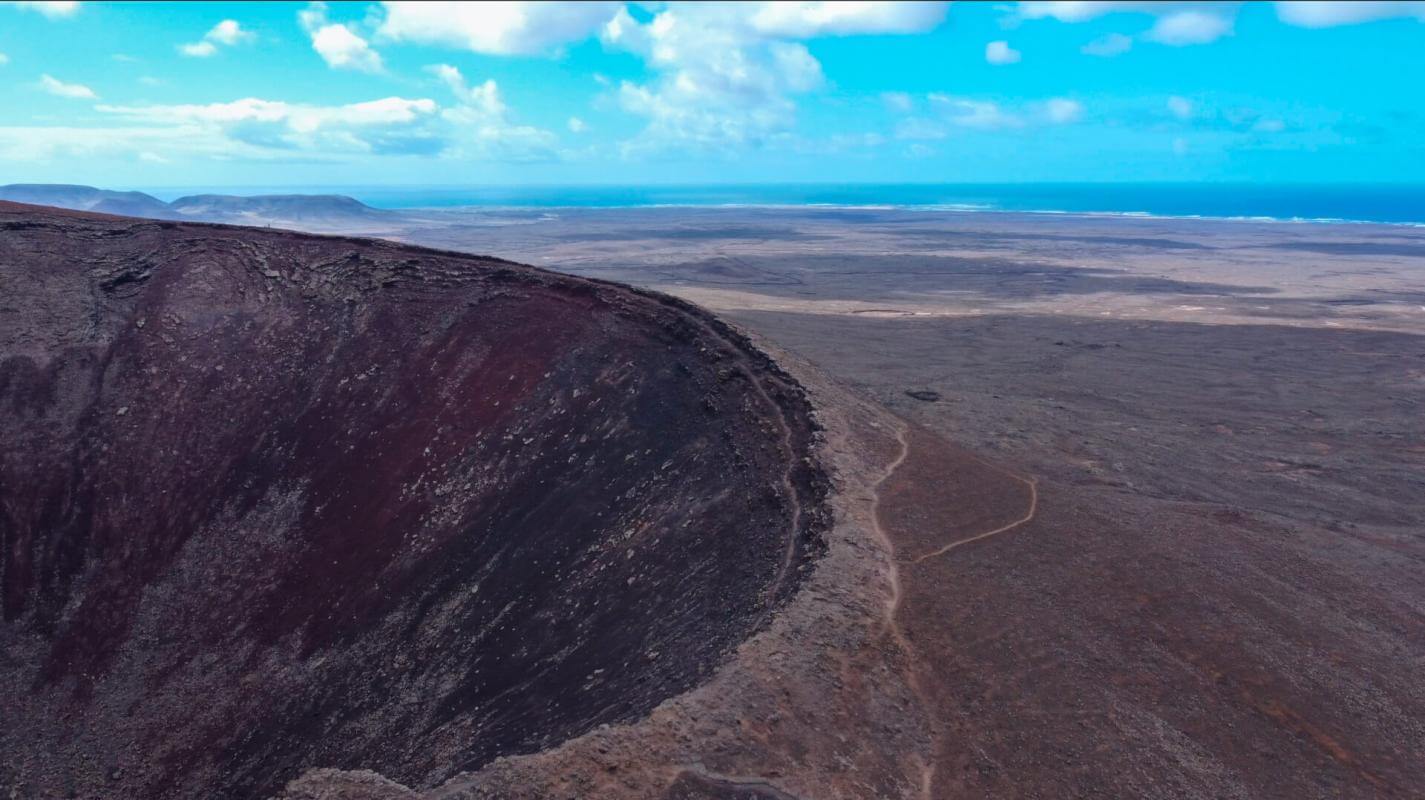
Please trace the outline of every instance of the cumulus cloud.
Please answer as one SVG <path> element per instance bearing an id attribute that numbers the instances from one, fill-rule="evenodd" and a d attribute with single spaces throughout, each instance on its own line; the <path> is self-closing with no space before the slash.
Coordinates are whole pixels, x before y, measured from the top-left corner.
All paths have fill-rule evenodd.
<path id="1" fill-rule="evenodd" d="M 1084 115 L 1084 106 L 1078 101 L 1065 98 L 1052 98 L 1045 103 L 1044 113 L 1049 122 L 1056 124 L 1066 124 L 1078 121 Z"/>
<path id="2" fill-rule="evenodd" d="M 991 41 L 985 47 L 985 58 L 988 63 L 996 65 L 1004 65 L 1018 63 L 1021 59 L 1021 53 L 1011 48 L 1007 41 Z"/>
<path id="3" fill-rule="evenodd" d="M 897 123 L 895 133 L 896 139 L 909 140 L 936 140 L 945 138 L 948 134 L 946 126 L 938 121 L 916 117 L 904 119 Z"/>
<path id="4" fill-rule="evenodd" d="M 1068 98 L 1051 98 L 1047 100 L 1022 103 L 1007 107 L 996 101 L 956 96 L 943 93 L 931 93 L 926 97 L 932 116 L 907 117 L 896 124 L 895 135 L 898 140 L 927 141 L 947 138 L 956 128 L 983 131 L 1028 130 L 1046 125 L 1063 125 L 1077 122 L 1083 118 L 1086 109 L 1080 101 Z"/>
<path id="5" fill-rule="evenodd" d="M 1291 0 L 1275 4 L 1278 17 L 1287 24 L 1311 28 L 1320 28 L 1363 23 L 1389 19 L 1410 18 L 1425 21 L 1425 3 L 1419 0 L 1395 2 L 1356 0 L 1349 2 L 1340 2 L 1328 0 L 1313 0 L 1309 2 Z"/>
<path id="6" fill-rule="evenodd" d="M 996 102 L 957 97 L 940 93 L 932 93 L 928 97 L 932 107 L 939 111 L 945 120 L 954 125 L 967 128 L 986 129 L 1014 128 L 1022 126 L 1024 122 L 1020 116 L 1006 111 Z"/>
<path id="7" fill-rule="evenodd" d="M 65 2 L 61 1 L 52 1 L 48 2 L 38 1 L 26 1 L 9 3 L 16 8 L 35 11 L 49 18 L 54 19 L 73 16 L 79 11 L 80 3 L 76 1 Z"/>
<path id="8" fill-rule="evenodd" d="M 270 150 L 301 150 L 329 154 L 371 153 L 376 154 L 432 154 L 444 148 L 445 138 L 437 127 L 439 106 L 432 99 L 391 97 L 333 107 L 249 98 L 223 103 L 131 106 L 101 105 L 96 109 L 129 122 L 172 127 L 186 127 L 217 135 L 251 147 Z"/>
<path id="9" fill-rule="evenodd" d="M 207 57 L 215 54 L 220 46 L 232 46 L 252 40 L 256 37 L 250 32 L 242 29 L 239 23 L 234 20 L 228 19 L 220 22 L 207 32 L 201 40 L 179 46 L 180 53 L 192 57 Z"/>
<path id="10" fill-rule="evenodd" d="M 1167 98 L 1162 108 L 1177 124 L 1166 130 L 1188 130 L 1236 135 L 1280 133 L 1290 128 L 1287 122 L 1275 113 L 1256 108 L 1243 106 L 1219 107 L 1184 97 L 1175 95 Z M 1157 115 L 1162 118 L 1161 110 Z"/>
<path id="11" fill-rule="evenodd" d="M 213 55 L 217 52 L 217 46 L 211 42 L 207 41 L 199 41 L 199 42 L 184 44 L 179 46 L 180 53 L 190 57 L 207 57 Z"/>
<path id="12" fill-rule="evenodd" d="M 253 34 L 242 29 L 239 23 L 234 20 L 228 19 L 220 22 L 216 25 L 205 35 L 205 39 L 221 44 L 231 46 L 254 38 Z"/>
<path id="13" fill-rule="evenodd" d="M 311 38 L 313 50 L 333 69 L 347 69 L 377 74 L 385 69 L 380 54 L 348 25 L 328 22 L 326 15 L 327 10 L 326 3 L 314 2 L 298 13 L 299 21 Z"/>
<path id="14" fill-rule="evenodd" d="M 456 145 L 456 157 L 493 158 L 510 161 L 537 161 L 552 160 L 558 157 L 558 139 L 552 132 L 531 126 L 517 124 L 509 118 L 509 110 L 495 81 L 488 79 L 477 85 L 471 86 L 458 69 L 448 64 L 429 65 L 426 69 L 440 79 L 457 99 L 456 106 L 443 110 L 441 116 L 452 127 L 452 138 Z"/>
<path id="15" fill-rule="evenodd" d="M 223 103 L 134 106 L 98 105 L 97 111 L 150 122 L 204 122 L 229 123 L 253 121 L 264 122 L 280 122 L 295 132 L 308 133 L 334 125 L 361 126 L 411 122 L 438 111 L 436 102 L 427 98 L 409 99 L 394 96 L 371 101 L 335 106 L 300 104 L 249 98 Z"/>
<path id="16" fill-rule="evenodd" d="M 784 136 L 795 123 L 795 96 L 819 88 L 824 82 L 821 65 L 799 39 L 827 36 L 904 33 L 929 30 L 944 20 L 944 4 L 795 2 L 791 3 L 670 3 L 646 22 L 639 22 L 622 6 L 602 28 L 601 37 L 607 47 L 637 54 L 656 76 L 645 83 L 625 81 L 617 89 L 617 100 L 626 111 L 646 117 L 648 124 L 631 149 L 652 149 L 675 146 L 699 149 L 721 149 L 769 144 Z"/>
<path id="17" fill-rule="evenodd" d="M 488 79 L 478 86 L 471 87 L 457 68 L 447 64 L 430 65 L 427 70 L 436 76 L 447 86 L 460 102 L 485 115 L 492 116 L 503 116 L 506 108 L 500 95 L 497 83 L 492 79 Z"/>
<path id="18" fill-rule="evenodd" d="M 45 91 L 55 96 L 73 99 L 96 99 L 97 95 L 93 90 L 84 85 L 76 83 L 67 83 L 57 79 L 48 74 L 42 74 L 38 86 Z"/>
<path id="19" fill-rule="evenodd" d="M 1149 40 L 1172 46 L 1181 46 L 1207 44 L 1231 33 L 1233 25 L 1232 19 L 1219 13 L 1189 9 L 1159 17 L 1154 25 L 1145 35 Z"/>
<path id="20" fill-rule="evenodd" d="M 1088 21 L 1112 13 L 1129 11 L 1150 13 L 1161 7 L 1181 4 L 1155 2 L 1117 2 L 1113 0 L 1035 0 L 1019 3 L 1017 7 L 1017 15 L 1025 19 L 1035 19 L 1050 18 L 1063 22 L 1075 23 Z"/>
<path id="21" fill-rule="evenodd" d="M 881 96 L 883 102 L 889 110 L 900 113 L 905 113 L 911 111 L 913 107 L 913 100 L 909 94 L 905 92 L 884 92 Z"/>
<path id="22" fill-rule="evenodd" d="M 622 8 L 622 2 L 564 3 L 560 2 L 384 2 L 384 16 L 377 29 L 377 37 L 386 40 L 453 47 L 491 55 L 525 55 L 546 53 L 563 45 L 590 37 Z"/>
<path id="23" fill-rule="evenodd" d="M 370 156 L 469 159 L 534 160 L 558 157 L 556 137 L 549 132 L 511 122 L 509 110 L 492 80 L 470 86 L 455 68 L 435 68 L 431 70 L 456 97 L 452 104 L 443 106 L 434 99 L 393 96 L 362 102 L 338 105 L 296 103 L 252 97 L 232 101 L 201 104 L 96 105 L 94 109 L 112 122 L 91 127 L 33 126 L 0 127 L 0 160 L 38 161 L 96 156 L 131 158 L 157 163 L 201 159 L 339 163 Z"/>
<path id="24" fill-rule="evenodd" d="M 577 134 L 582 133 L 588 128 L 586 124 L 580 117 L 570 117 L 567 122 L 567 126 L 570 132 Z"/>
<path id="25" fill-rule="evenodd" d="M 214 143 L 203 139 L 196 130 L 180 128 L 128 127 L 17 126 L 0 126 L 0 160 L 31 163 L 98 156 L 132 156 L 142 152 L 174 152 L 181 149 L 191 152 L 206 148 Z M 206 151 L 214 155 L 231 153 L 231 145 L 216 143 L 218 147 Z"/>
<path id="26" fill-rule="evenodd" d="M 905 34 L 923 32 L 940 24 L 944 19 L 948 3 L 934 2 L 766 2 L 752 4 L 751 26 L 765 36 L 802 39 L 824 36 L 839 36 L 873 34 Z"/>
<path id="27" fill-rule="evenodd" d="M 613 97 L 625 111 L 647 118 L 647 126 L 629 149 L 661 148 L 672 145 L 706 148 L 757 145 L 785 135 L 795 119 L 794 95 L 818 89 L 824 82 L 821 65 L 800 40 L 818 37 L 923 32 L 944 21 L 947 2 L 849 2 L 667 3 L 643 7 L 653 16 L 636 18 L 623 2 L 483 2 L 475 3 L 385 2 L 376 18 L 376 40 L 457 48 L 490 55 L 547 55 L 597 34 L 607 47 L 639 55 L 653 76 L 645 81 L 625 81 L 612 88 Z"/>
<path id="28" fill-rule="evenodd" d="M 1092 41 L 1082 47 L 1081 52 L 1088 55 L 1099 57 L 1113 57 L 1127 52 L 1132 48 L 1133 39 L 1127 35 L 1116 33 L 1111 33 Z"/>
<path id="29" fill-rule="evenodd" d="M 1231 33 L 1237 8 L 1237 3 L 1183 2 L 1143 2 L 1131 0 L 1071 0 L 1063 2 L 1041 1 L 1019 2 L 1014 14 L 1021 19 L 1052 19 L 1068 23 L 1081 23 L 1112 14 L 1128 14 L 1147 15 L 1154 18 L 1153 26 L 1143 35 L 1148 40 L 1172 46 L 1183 46 L 1209 43 Z M 1130 42 L 1125 42 L 1126 36 L 1118 34 L 1122 38 L 1104 42 L 1097 50 L 1107 49 L 1110 54 L 1126 51 Z M 1090 52 L 1098 56 L 1104 52 Z"/>
<path id="30" fill-rule="evenodd" d="M 321 27 L 312 33 L 312 47 L 332 68 L 351 69 L 367 72 L 379 72 L 384 68 L 380 55 L 370 47 L 366 40 L 352 32 L 346 25 L 330 24 Z"/>

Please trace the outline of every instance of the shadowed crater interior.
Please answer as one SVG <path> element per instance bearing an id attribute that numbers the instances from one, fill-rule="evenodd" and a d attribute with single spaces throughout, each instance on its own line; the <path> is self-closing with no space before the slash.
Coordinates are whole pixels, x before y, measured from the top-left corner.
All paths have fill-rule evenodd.
<path id="1" fill-rule="evenodd" d="M 371 242 L 253 229 L 133 220 L 0 204 L 0 550 L 4 622 L 0 629 L 0 786 L 17 796 L 265 797 L 308 767 L 367 768 L 419 788 L 505 755 L 541 749 L 604 723 L 632 719 L 699 681 L 794 588 L 825 523 L 825 480 L 809 456 L 814 427 L 801 389 L 739 336 L 697 309 L 670 299 L 499 261 Z"/>

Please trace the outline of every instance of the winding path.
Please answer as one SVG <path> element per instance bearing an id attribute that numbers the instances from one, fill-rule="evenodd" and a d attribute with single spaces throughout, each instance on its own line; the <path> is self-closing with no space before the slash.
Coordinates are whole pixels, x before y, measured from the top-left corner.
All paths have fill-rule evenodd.
<path id="1" fill-rule="evenodd" d="M 909 687 L 933 719 L 935 706 L 919 678 L 917 652 L 902 629 L 897 618 L 903 595 L 900 572 L 903 566 L 913 566 L 942 555 L 958 547 L 1016 529 L 1035 518 L 1038 508 L 1037 480 L 1023 477 L 978 459 L 982 463 L 1025 484 L 1029 490 L 1029 505 L 1022 517 L 995 529 L 952 541 L 933 551 L 907 561 L 897 557 L 895 544 L 882 522 L 880 514 L 883 487 L 907 459 L 910 453 L 910 444 L 906 436 L 908 425 L 899 422 L 895 434 L 900 450 L 874 485 L 870 506 L 872 530 L 883 544 L 889 557 L 888 572 L 890 591 L 881 630 L 892 638 L 906 659 L 905 674 Z M 933 760 L 917 759 L 920 763 L 920 795 L 925 800 L 932 800 L 936 766 Z M 938 740 L 940 734 L 932 729 L 932 741 Z"/>
<path id="2" fill-rule="evenodd" d="M 1030 494 L 1030 502 L 1028 510 L 1024 516 L 1010 523 L 995 529 L 949 543 L 931 552 L 918 557 L 907 563 L 917 564 L 944 554 L 958 547 L 1012 530 L 1032 520 L 1037 512 L 1038 495 L 1037 490 L 1037 480 L 1030 478 L 1026 478 L 1001 470 L 1012 477 L 1023 482 L 1028 486 Z"/>

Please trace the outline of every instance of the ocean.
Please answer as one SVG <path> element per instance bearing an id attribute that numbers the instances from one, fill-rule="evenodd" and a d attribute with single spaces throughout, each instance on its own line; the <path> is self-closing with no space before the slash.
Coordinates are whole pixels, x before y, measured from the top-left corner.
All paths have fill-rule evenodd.
<path id="1" fill-rule="evenodd" d="M 675 206 L 789 206 L 876 207 L 936 210 L 995 211 L 1327 222 L 1367 222 L 1425 225 L 1425 186 L 1402 184 L 1179 184 L 1157 183 L 1115 184 L 824 184 L 596 186 L 348 186 L 163 188 L 146 190 L 166 200 L 198 192 L 241 194 L 290 193 L 324 193 L 349 195 L 375 207 L 394 209 L 470 207 L 497 208 L 617 208 Z"/>

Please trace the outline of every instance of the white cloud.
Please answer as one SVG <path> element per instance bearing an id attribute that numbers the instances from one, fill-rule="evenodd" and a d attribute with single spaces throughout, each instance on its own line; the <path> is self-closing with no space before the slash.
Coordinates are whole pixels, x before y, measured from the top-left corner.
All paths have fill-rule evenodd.
<path id="1" fill-rule="evenodd" d="M 1092 41 L 1082 47 L 1081 52 L 1088 55 L 1099 57 L 1113 57 L 1127 52 L 1131 49 L 1133 41 L 1131 37 L 1117 33 L 1111 33 Z"/>
<path id="2" fill-rule="evenodd" d="M 0 53 L 0 67 L 8 64 L 10 60 L 8 56 L 4 53 Z"/>
<path id="3" fill-rule="evenodd" d="M 1059 125 L 1074 123 L 1082 119 L 1086 110 L 1082 102 L 1068 98 L 1057 98 L 1020 104 L 1016 107 L 1007 107 L 995 101 L 961 97 L 940 93 L 932 93 L 926 97 L 935 118 L 911 117 L 900 120 L 895 129 L 896 138 L 903 140 L 936 140 L 946 138 L 954 128 L 990 131 L 1025 129 L 1048 124 Z"/>
<path id="4" fill-rule="evenodd" d="M 411 122 L 423 116 L 435 113 L 438 107 L 435 101 L 423 98 L 411 99 L 394 97 L 338 106 L 319 106 L 249 98 L 223 103 L 134 106 L 101 105 L 96 107 L 98 111 L 149 122 L 211 122 L 215 123 L 260 122 L 282 122 L 296 132 L 309 133 L 331 125 L 351 125 L 356 126 Z"/>
<path id="5" fill-rule="evenodd" d="M 184 55 L 192 57 L 207 57 L 213 55 L 217 52 L 217 46 L 213 43 L 205 40 L 199 42 L 184 44 L 179 46 L 180 52 Z"/>
<path id="6" fill-rule="evenodd" d="M 506 108 L 500 96 L 498 86 L 493 79 L 488 79 L 479 86 L 470 87 L 458 69 L 448 64 L 430 65 L 427 70 L 442 80 L 457 98 L 460 102 L 485 115 L 492 116 L 501 116 L 506 112 Z"/>
<path id="7" fill-rule="evenodd" d="M 180 45 L 179 49 L 182 54 L 192 57 L 208 57 L 214 55 L 220 46 L 232 46 L 253 40 L 255 35 L 241 28 L 240 24 L 234 20 L 228 19 L 220 22 L 207 32 L 202 39 L 196 42 Z"/>
<path id="8" fill-rule="evenodd" d="M 1084 113 L 1084 106 L 1078 101 L 1065 98 L 1052 98 L 1045 103 L 1045 115 L 1050 122 L 1056 124 L 1067 124 L 1080 120 Z"/>
<path id="9" fill-rule="evenodd" d="M 587 128 L 586 123 L 578 117 L 570 117 L 567 122 L 567 126 L 570 131 L 577 134 L 584 132 Z"/>
<path id="10" fill-rule="evenodd" d="M 76 14 L 81 6 L 79 2 L 73 2 L 52 1 L 48 2 L 38 1 L 19 1 L 10 4 L 21 9 L 36 11 L 49 18 L 54 19 L 72 16 Z"/>
<path id="11" fill-rule="evenodd" d="M 312 33 L 312 47 L 331 67 L 339 69 L 350 69 L 373 73 L 382 71 L 383 65 L 380 55 L 370 47 L 366 40 L 352 32 L 347 26 L 339 24 L 329 24 L 319 28 Z"/>
<path id="12" fill-rule="evenodd" d="M 97 105 L 94 109 L 112 122 L 88 127 L 34 126 L 0 127 L 0 161 L 42 161 L 91 157 L 124 158 L 155 163 L 212 160 L 346 163 L 372 157 L 437 157 L 448 159 L 524 161 L 559 157 L 557 137 L 546 131 L 509 122 L 509 112 L 493 80 L 470 87 L 456 69 L 431 69 L 456 96 L 456 103 L 444 107 L 433 99 L 396 96 L 342 105 L 318 105 L 250 97 L 228 102 L 193 104 Z"/>
<path id="13" fill-rule="evenodd" d="M 216 25 L 206 34 L 205 38 L 220 44 L 231 46 L 252 39 L 255 35 L 242 29 L 239 23 L 234 20 L 228 19 L 220 22 Z"/>
<path id="14" fill-rule="evenodd" d="M 1021 59 L 1021 53 L 1011 48 L 1007 42 L 1002 40 L 989 42 L 985 49 L 985 58 L 988 63 L 996 65 L 1004 65 L 1018 63 Z"/>
<path id="15" fill-rule="evenodd" d="M 920 118 L 907 118 L 899 122 L 896 127 L 895 134 L 896 138 L 904 140 L 937 140 L 945 138 L 948 134 L 943 124 L 931 120 Z"/>
<path id="16" fill-rule="evenodd" d="M 597 33 L 606 46 L 642 57 L 653 77 L 645 81 L 624 81 L 614 88 L 613 97 L 627 111 L 647 118 L 647 126 L 630 149 L 660 148 L 672 145 L 712 148 L 763 144 L 785 135 L 796 119 L 793 97 L 824 85 L 821 64 L 799 40 L 817 37 L 924 32 L 943 22 L 947 2 L 846 2 L 668 3 L 642 6 L 653 18 L 640 23 L 622 2 L 469 2 L 463 3 L 385 2 L 375 20 L 377 41 L 406 42 L 457 48 L 492 55 L 547 55 Z"/>
<path id="17" fill-rule="evenodd" d="M 1052 19 L 1068 23 L 1081 23 L 1112 14 L 1126 14 L 1147 15 L 1155 18 L 1154 24 L 1143 36 L 1148 40 L 1174 46 L 1206 44 L 1231 33 L 1238 4 L 1229 2 L 1154 2 L 1106 0 L 1071 0 L 1063 2 L 1041 1 L 1020 2 L 1014 12 L 1019 19 Z M 1120 38 L 1106 45 L 1111 54 L 1126 51 L 1126 43 Z"/>
<path id="18" fill-rule="evenodd" d="M 1145 35 L 1149 40 L 1172 46 L 1183 46 L 1209 43 L 1231 33 L 1233 24 L 1231 19 L 1219 13 L 1189 9 L 1159 17 L 1156 23 Z"/>
<path id="19" fill-rule="evenodd" d="M 1186 97 L 1173 95 L 1167 98 L 1165 105 L 1167 113 L 1174 119 L 1196 131 L 1206 131 L 1221 134 L 1277 133 L 1287 130 L 1287 124 L 1282 118 L 1255 108 L 1244 106 L 1221 107 L 1207 106 Z"/>
<path id="20" fill-rule="evenodd" d="M 619 2 L 566 3 L 562 2 L 384 2 L 384 18 L 376 30 L 380 39 L 454 47 L 492 55 L 538 54 L 547 52 L 565 44 L 590 37 L 623 7 Z"/>
<path id="21" fill-rule="evenodd" d="M 624 110 L 646 117 L 649 123 L 629 149 L 657 149 L 675 146 L 704 150 L 766 145 L 782 142 L 796 121 L 795 96 L 823 86 L 822 66 L 799 39 L 821 36 L 903 33 L 930 30 L 944 18 L 944 4 L 884 3 L 670 3 L 658 10 L 649 22 L 640 23 L 623 7 L 604 25 L 600 35 L 606 46 L 640 56 L 656 77 L 644 83 L 622 82 L 616 95 Z"/>
<path id="22" fill-rule="evenodd" d="M 910 95 L 905 92 L 884 92 L 881 96 L 883 102 L 889 110 L 900 113 L 906 113 L 913 109 L 913 101 Z"/>
<path id="23" fill-rule="evenodd" d="M 40 88 L 53 95 L 73 99 L 96 99 L 97 95 L 93 90 L 82 84 L 63 82 L 47 74 L 43 74 L 39 82 Z"/>
<path id="24" fill-rule="evenodd" d="M 1026 19 L 1052 18 L 1062 22 L 1076 23 L 1088 21 L 1111 13 L 1124 12 L 1152 12 L 1156 9 L 1166 6 L 1179 5 L 1172 3 L 1144 2 L 1116 2 L 1112 0 L 1046 0 L 1040 1 L 1019 2 L 1016 10 L 1019 17 Z"/>
<path id="25" fill-rule="evenodd" d="M 752 4 L 751 26 L 758 32 L 771 37 L 803 39 L 824 36 L 839 36 L 869 34 L 903 34 L 924 32 L 938 26 L 944 19 L 948 3 L 940 2 L 765 2 Z"/>
<path id="26" fill-rule="evenodd" d="M 222 137 L 260 150 L 300 150 L 333 155 L 356 153 L 431 155 L 445 148 L 445 137 L 437 124 L 439 107 L 433 100 L 390 97 L 371 101 L 335 106 L 322 106 L 249 98 L 223 103 L 131 106 L 99 105 L 96 110 L 131 122 L 162 126 L 196 128 L 217 139 Z"/>
<path id="27" fill-rule="evenodd" d="M 191 128 L 113 127 L 17 126 L 0 128 L 0 160 L 29 163 L 96 156 L 135 156 L 141 152 L 171 152 L 185 148 L 191 152 L 201 150 L 215 154 L 232 152 L 231 144 L 204 140 L 200 131 Z"/>
<path id="28" fill-rule="evenodd" d="M 821 81 L 820 65 L 802 45 L 767 38 L 752 27 L 748 18 L 729 6 L 673 6 L 657 14 L 651 22 L 639 25 L 624 9 L 606 25 L 602 36 L 608 46 L 631 51 L 643 58 L 660 77 L 644 85 L 623 81 L 617 94 L 623 109 L 650 120 L 638 146 L 657 148 L 679 143 L 703 149 L 764 143 L 773 134 L 791 127 L 796 109 L 789 95 L 815 88 Z"/>
<path id="29" fill-rule="evenodd" d="M 1283 22 L 1300 27 L 1317 28 L 1356 24 L 1389 19 L 1410 18 L 1425 21 L 1425 2 L 1418 1 L 1386 2 L 1366 0 L 1353 0 L 1349 3 L 1329 0 L 1314 0 L 1307 2 L 1293 1 L 1275 3 L 1277 15 Z"/>
<path id="30" fill-rule="evenodd" d="M 445 64 L 427 66 L 428 71 L 435 75 L 447 86 L 458 101 L 457 106 L 442 111 L 442 118 L 452 126 L 452 137 L 456 144 L 458 156 L 477 158 L 492 158 L 510 161 L 537 161 L 558 158 L 557 137 L 547 130 L 518 124 L 509 119 L 509 111 L 494 80 L 489 79 L 476 86 L 470 86 L 456 67 Z"/>
<path id="31" fill-rule="evenodd" d="M 327 7 L 324 2 L 314 2 L 298 13 L 299 22 L 311 37 L 313 50 L 333 69 L 347 69 L 370 73 L 380 73 L 385 69 L 380 53 L 370 47 L 369 43 L 348 25 L 328 22 L 326 15 Z"/>
<path id="32" fill-rule="evenodd" d="M 994 102 L 956 97 L 939 93 L 933 93 L 928 96 L 929 101 L 944 117 L 951 124 L 962 127 L 984 129 L 994 129 L 1019 127 L 1023 125 L 1022 119 L 1017 115 L 1007 112 Z"/>

